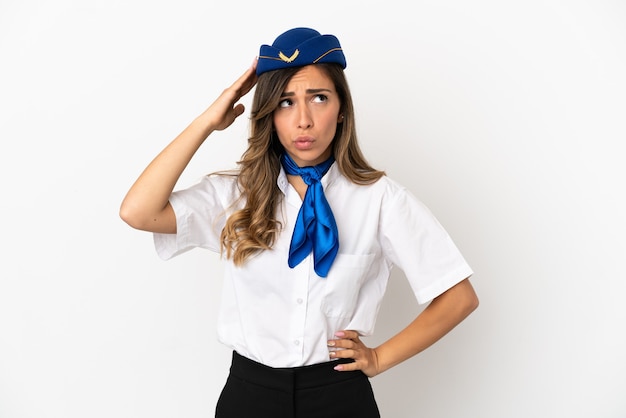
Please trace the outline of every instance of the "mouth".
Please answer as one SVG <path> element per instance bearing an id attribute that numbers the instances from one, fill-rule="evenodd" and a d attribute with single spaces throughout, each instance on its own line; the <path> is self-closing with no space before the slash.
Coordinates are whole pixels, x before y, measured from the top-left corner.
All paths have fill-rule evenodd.
<path id="1" fill-rule="evenodd" d="M 315 141 L 314 138 L 307 136 L 302 136 L 300 137 L 299 137 L 294 140 L 294 144 L 295 148 L 301 150 L 310 149 L 313 145 Z"/>

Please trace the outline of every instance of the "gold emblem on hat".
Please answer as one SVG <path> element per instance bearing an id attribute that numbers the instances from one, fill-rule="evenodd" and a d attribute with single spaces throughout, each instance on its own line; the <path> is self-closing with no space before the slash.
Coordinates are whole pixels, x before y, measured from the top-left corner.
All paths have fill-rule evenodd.
<path id="1" fill-rule="evenodd" d="M 284 52 L 279 52 L 279 58 L 283 61 L 287 63 L 291 63 L 292 62 L 296 59 L 299 54 L 299 50 L 297 48 L 294 53 L 289 57 L 282 53 Z"/>

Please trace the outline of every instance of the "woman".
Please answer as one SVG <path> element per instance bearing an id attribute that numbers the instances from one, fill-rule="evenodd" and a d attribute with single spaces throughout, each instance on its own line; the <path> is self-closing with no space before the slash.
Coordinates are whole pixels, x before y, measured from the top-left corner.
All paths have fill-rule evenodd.
<path id="1" fill-rule="evenodd" d="M 272 45 L 263 45 L 254 64 L 150 163 L 126 195 L 119 214 L 133 228 L 154 232 L 156 249 L 164 260 L 198 246 L 222 253 L 226 261 L 224 291 L 218 324 L 219 340 L 234 350 L 231 371 L 217 406 L 216 417 L 380 417 L 368 379 L 425 350 L 467 317 L 479 304 L 468 278 L 473 272 L 438 221 L 410 192 L 367 163 L 358 146 L 352 100 L 345 76 L 346 59 L 337 38 L 308 28 L 294 28 L 280 35 Z M 191 158 L 213 131 L 226 129 L 245 109 L 238 101 L 254 87 L 249 143 L 236 172 L 209 175 L 191 188 L 173 192 L 174 186 Z M 390 273 L 393 265 L 403 269 L 419 303 L 429 303 L 416 319 L 394 337 L 374 349 L 366 346 L 359 337 L 371 334 Z"/>

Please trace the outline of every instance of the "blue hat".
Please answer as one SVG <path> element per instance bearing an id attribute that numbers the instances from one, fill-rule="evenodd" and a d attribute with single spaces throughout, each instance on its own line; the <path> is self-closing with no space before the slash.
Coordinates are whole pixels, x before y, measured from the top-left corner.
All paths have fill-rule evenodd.
<path id="1" fill-rule="evenodd" d="M 289 30 L 278 36 L 272 45 L 261 45 L 257 64 L 256 73 L 258 75 L 268 71 L 287 68 L 299 67 L 311 64 L 324 63 L 339 63 L 345 70 L 346 66 L 346 60 L 338 39 L 332 35 L 321 35 L 318 31 L 308 28 L 300 27 Z"/>

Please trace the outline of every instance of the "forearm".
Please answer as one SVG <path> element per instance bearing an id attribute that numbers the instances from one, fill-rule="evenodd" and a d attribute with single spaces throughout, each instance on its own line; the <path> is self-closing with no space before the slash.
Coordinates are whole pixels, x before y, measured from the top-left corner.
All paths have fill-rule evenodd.
<path id="1" fill-rule="evenodd" d="M 478 299 L 468 279 L 466 279 L 450 289 L 435 299 L 418 315 L 416 319 L 399 333 L 374 349 L 377 365 L 378 373 L 381 373 L 421 352 L 439 340 L 469 315 L 478 305 Z"/>
<path id="2" fill-rule="evenodd" d="M 167 205 L 171 194 L 178 180 L 194 155 L 205 140 L 213 130 L 212 126 L 205 112 L 198 117 L 157 155 L 144 170 L 129 190 L 122 203 L 119 216 L 132 226 L 138 229 L 153 229 Z"/>
<path id="3" fill-rule="evenodd" d="M 208 136 L 215 130 L 223 130 L 230 126 L 236 118 L 244 112 L 244 105 L 236 103 L 256 85 L 256 59 L 251 66 L 229 87 L 223 91 L 221 95 L 155 158 L 145 169 L 130 189 L 122 203 L 120 210 L 120 215 L 124 221 L 135 228 L 153 232 L 176 233 L 176 217 L 169 203 L 169 198 L 180 176 L 189 163 L 191 159 Z"/>

